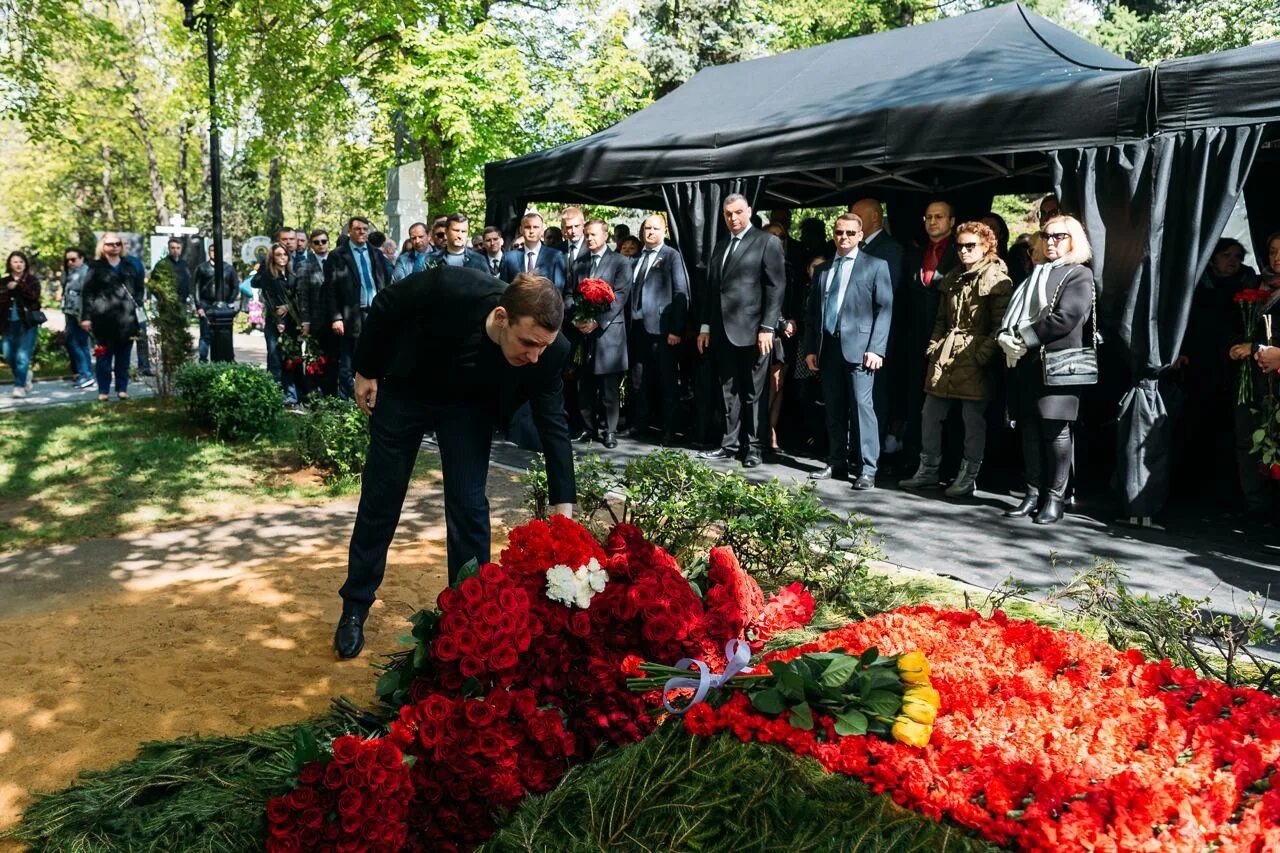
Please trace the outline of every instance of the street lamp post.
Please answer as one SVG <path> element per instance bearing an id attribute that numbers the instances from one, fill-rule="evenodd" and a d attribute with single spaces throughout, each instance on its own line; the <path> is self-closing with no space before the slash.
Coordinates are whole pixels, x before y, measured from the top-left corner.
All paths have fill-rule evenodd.
<path id="1" fill-rule="evenodd" d="M 214 281 L 221 282 L 224 262 L 223 253 L 221 188 L 220 139 L 216 98 L 215 68 L 216 64 L 216 50 L 212 15 L 208 10 L 197 15 L 194 10 L 196 0 L 182 0 L 185 13 L 184 24 L 190 30 L 202 25 L 206 35 L 206 46 L 208 73 L 210 163 L 213 241 L 214 245 Z"/>

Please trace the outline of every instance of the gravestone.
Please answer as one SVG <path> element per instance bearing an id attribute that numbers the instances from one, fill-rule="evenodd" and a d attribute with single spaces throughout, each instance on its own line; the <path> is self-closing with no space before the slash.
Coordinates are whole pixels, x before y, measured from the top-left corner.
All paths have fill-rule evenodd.
<path id="1" fill-rule="evenodd" d="M 425 199 L 425 183 L 423 160 L 419 159 L 390 169 L 387 173 L 387 198 L 384 208 L 387 226 L 386 234 L 399 247 L 408 236 L 408 229 L 414 222 L 427 221 L 427 207 Z"/>

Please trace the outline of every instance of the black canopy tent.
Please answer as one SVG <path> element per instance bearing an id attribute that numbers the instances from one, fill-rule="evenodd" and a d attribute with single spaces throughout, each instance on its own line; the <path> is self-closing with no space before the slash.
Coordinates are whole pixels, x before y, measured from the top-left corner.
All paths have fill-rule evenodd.
<path id="1" fill-rule="evenodd" d="M 1129 514 L 1151 516 L 1165 500 L 1168 423 L 1154 377 L 1177 355 L 1194 284 L 1239 193 L 1280 98 L 1264 91 L 1276 78 L 1270 46 L 1139 68 L 1014 3 L 957 17 L 702 71 L 673 93 L 602 132 L 549 150 L 487 165 L 488 222 L 510 227 L 529 201 L 550 201 L 667 208 L 674 239 L 690 264 L 695 290 L 720 227 L 719 204 L 730 191 L 744 192 L 758 207 L 845 204 L 867 194 L 887 201 L 894 225 L 917 222 L 918 207 L 930 196 L 948 197 L 964 212 L 985 210 L 992 194 L 1055 188 L 1067 209 L 1080 212 L 1096 248 L 1102 328 L 1113 350 L 1109 362 L 1127 373 L 1119 431 L 1118 484 Z"/>

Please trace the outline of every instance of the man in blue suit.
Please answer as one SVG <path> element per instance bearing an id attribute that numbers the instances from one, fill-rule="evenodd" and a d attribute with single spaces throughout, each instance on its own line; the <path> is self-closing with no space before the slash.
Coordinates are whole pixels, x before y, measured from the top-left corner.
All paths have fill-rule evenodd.
<path id="1" fill-rule="evenodd" d="M 637 258 L 631 292 L 631 403 L 633 414 L 633 434 L 638 436 L 652 424 L 651 411 L 654 399 L 660 397 L 662 402 L 662 443 L 667 444 L 674 442 L 679 392 L 677 377 L 678 349 L 686 330 L 690 294 L 686 268 L 680 253 L 665 243 L 665 220 L 660 214 L 654 214 L 645 219 L 641 228 L 643 250 Z"/>
<path id="2" fill-rule="evenodd" d="M 440 264 L 457 267 L 463 267 L 486 273 L 491 272 L 485 256 L 470 247 L 469 228 L 469 220 L 465 214 L 458 212 L 448 216 L 446 222 L 445 249 L 432 252 L 428 259 L 428 265 Z"/>
<path id="3" fill-rule="evenodd" d="M 837 256 L 815 269 L 811 287 L 804 345 L 807 367 L 819 373 L 824 395 L 829 446 L 826 467 L 810 476 L 812 480 L 848 476 L 850 401 L 855 402 L 862 470 L 852 484 L 855 490 L 873 490 L 880 449 L 879 433 L 873 398 L 875 375 L 885 362 L 894 296 L 888 263 L 858 248 L 863 236 L 863 223 L 855 213 L 844 213 L 836 220 L 833 233 Z"/>
<path id="4" fill-rule="evenodd" d="M 500 278 L 509 283 L 520 273 L 536 274 L 550 279 L 563 294 L 567 277 L 564 253 L 542 244 L 544 222 L 540 214 L 531 211 L 522 218 L 520 228 L 525 247 L 507 252 L 501 265 Z"/>

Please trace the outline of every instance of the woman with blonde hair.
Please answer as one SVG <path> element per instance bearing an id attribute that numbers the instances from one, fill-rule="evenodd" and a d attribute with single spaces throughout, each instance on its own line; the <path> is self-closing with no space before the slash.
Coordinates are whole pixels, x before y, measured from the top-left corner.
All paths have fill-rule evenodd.
<path id="1" fill-rule="evenodd" d="M 942 427 L 955 402 L 960 402 L 964 421 L 964 457 L 958 475 L 945 492 L 950 498 L 972 495 L 984 455 L 986 436 L 986 409 L 993 392 L 991 368 L 999 351 L 994 335 L 1000 329 L 1013 287 L 1004 261 L 999 256 L 997 235 L 985 222 L 964 222 L 956 229 L 955 244 L 961 264 L 949 271 L 938 286 L 940 300 L 939 309 L 926 353 L 928 360 L 922 416 L 922 453 L 916 474 L 898 484 L 905 489 L 937 487 L 942 456 Z"/>
<path id="2" fill-rule="evenodd" d="M 1079 415 L 1080 387 L 1097 382 L 1095 296 L 1093 275 L 1087 265 L 1091 259 L 1091 250 L 1081 222 L 1070 216 L 1055 215 L 1044 222 L 1040 236 L 1045 258 L 1016 289 L 1005 312 L 997 338 L 1009 369 L 1009 416 L 1021 427 L 1027 492 L 1018 506 L 1003 513 L 1008 517 L 1035 516 L 1036 524 L 1051 524 L 1061 520 L 1072 455 L 1071 425 Z"/>
<path id="3" fill-rule="evenodd" d="M 95 369 L 99 392 L 98 400 L 107 401 L 114 372 L 117 396 L 122 400 L 128 399 L 129 365 L 133 342 L 140 334 L 140 307 L 144 298 L 142 278 L 134 266 L 123 259 L 123 240 L 118 233 L 107 231 L 99 239 L 93 263 L 82 291 L 82 328 L 92 333 L 97 344 Z"/>

